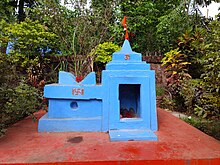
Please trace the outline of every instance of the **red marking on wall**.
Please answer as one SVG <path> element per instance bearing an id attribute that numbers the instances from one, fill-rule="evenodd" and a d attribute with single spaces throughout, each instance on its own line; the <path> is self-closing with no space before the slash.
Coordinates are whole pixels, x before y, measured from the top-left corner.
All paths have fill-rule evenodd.
<path id="1" fill-rule="evenodd" d="M 125 60 L 130 60 L 130 55 L 128 54 L 125 55 Z"/>
<path id="2" fill-rule="evenodd" d="M 82 88 L 73 88 L 72 91 L 72 95 L 84 95 L 84 89 Z"/>

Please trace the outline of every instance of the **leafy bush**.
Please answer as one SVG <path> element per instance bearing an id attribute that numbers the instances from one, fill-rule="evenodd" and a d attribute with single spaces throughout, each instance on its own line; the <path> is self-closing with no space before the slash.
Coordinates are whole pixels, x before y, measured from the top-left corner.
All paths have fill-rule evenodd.
<path id="1" fill-rule="evenodd" d="M 220 115 L 220 99 L 219 95 L 215 95 L 205 90 L 205 89 L 201 82 L 203 81 L 200 79 L 187 79 L 189 80 L 185 80 L 181 81 L 181 86 L 180 95 L 182 96 L 184 103 L 184 107 L 187 111 L 189 114 L 193 114 L 197 116 L 202 118 L 213 119 L 219 119 Z"/>
<path id="2" fill-rule="evenodd" d="M 187 57 L 186 55 L 181 53 L 178 48 L 173 50 L 172 50 L 166 53 L 164 58 L 161 60 L 162 64 L 162 66 L 165 66 L 165 71 L 167 79 L 168 86 L 169 85 L 179 84 L 180 79 L 182 79 L 183 75 L 185 78 L 185 76 L 189 77 L 191 76 L 187 74 L 187 65 L 191 64 L 189 63 L 191 62 L 187 62 Z"/>
<path id="3" fill-rule="evenodd" d="M 10 124 L 13 120 L 13 122 L 22 118 L 29 115 L 33 116 L 33 113 L 37 111 L 40 106 L 40 102 L 41 98 L 40 94 L 36 88 L 30 86 L 23 82 L 20 82 L 18 86 L 14 88 L 5 90 L 6 91 L 1 91 L 1 93 L 4 93 L 4 98 L 6 101 L 1 110 L 2 112 L 1 111 L 2 116 L 1 121 L 6 124 Z"/>
<path id="4" fill-rule="evenodd" d="M 172 11 L 168 14 L 160 17 L 159 19 L 160 23 L 157 26 L 157 39 L 161 48 L 162 51 L 165 52 L 169 50 L 176 43 L 176 39 L 183 33 L 187 30 L 189 30 L 191 26 L 191 23 L 189 15 L 185 12 L 185 7 L 183 4 L 181 5 Z"/>
<path id="5" fill-rule="evenodd" d="M 188 72 L 192 77 L 193 78 L 200 78 L 202 72 L 202 68 L 201 59 L 204 55 L 205 51 L 204 50 L 204 30 L 197 28 L 196 29 L 187 31 L 182 35 L 179 38 L 178 36 L 177 45 L 178 47 L 181 52 L 182 53 L 186 55 L 186 60 L 192 64 L 188 65 Z"/>
<path id="6" fill-rule="evenodd" d="M 39 110 L 41 103 L 41 99 L 42 95 L 39 94 L 37 89 L 28 85 L 24 83 L 20 83 L 17 87 L 13 88 L 5 89 L 1 88 L 0 91 L 0 99 L 4 101 L 4 104 L 0 104 L 2 105 L 0 111 L 1 116 L 0 117 L 0 136 L 2 135 L 1 134 L 5 133 L 6 129 L 8 126 L 25 117 L 30 115 L 34 120 L 35 118 L 33 114 L 33 113 Z"/>
<path id="7" fill-rule="evenodd" d="M 3 20 L 0 23 L 0 47 L 6 49 L 7 45 L 11 45 L 7 58 L 10 58 L 10 66 L 15 67 L 17 74 L 29 74 L 29 83 L 35 86 L 42 80 L 44 79 L 45 68 L 44 67 L 49 61 L 48 56 L 56 53 L 56 51 L 52 48 L 55 43 L 56 35 L 53 33 L 47 31 L 46 27 L 42 25 L 37 21 L 33 21 L 27 18 L 24 22 L 16 23 L 8 23 Z M 15 74 L 11 73 L 10 76 Z M 5 53 L 5 50 L 1 51 Z"/>
<path id="8" fill-rule="evenodd" d="M 173 101 L 170 100 L 170 97 L 168 100 L 164 100 L 169 103 L 170 103 L 170 106 L 175 106 L 171 109 L 175 109 L 180 111 L 183 110 L 183 99 L 181 95 L 180 96 L 181 83 L 180 85 L 181 80 L 191 78 L 191 76 L 187 73 L 188 71 L 187 66 L 191 63 L 187 62 L 187 57 L 186 55 L 181 53 L 178 48 L 177 49 L 171 50 L 172 51 L 166 53 L 164 57 L 161 61 L 162 62 L 162 66 L 165 66 L 165 71 L 168 88 L 167 90 L 171 93 Z"/>
<path id="9" fill-rule="evenodd" d="M 184 79 L 181 81 L 181 85 L 180 94 L 182 97 L 184 101 L 184 107 L 187 111 L 190 114 L 194 114 L 194 111 L 195 105 L 197 102 L 199 98 L 200 100 L 201 95 L 203 92 L 200 84 L 201 80 L 199 79 Z"/>
<path id="10" fill-rule="evenodd" d="M 219 95 L 214 95 L 211 93 L 205 90 L 204 86 L 202 84 L 202 80 L 200 79 L 183 79 L 180 84 L 180 94 L 183 100 L 183 108 L 187 110 L 188 114 L 192 114 L 202 118 L 213 119 L 218 119 L 220 116 L 220 99 Z"/>
<path id="11" fill-rule="evenodd" d="M 198 100 L 196 104 L 195 110 L 195 114 L 204 118 L 215 119 L 219 119 L 220 117 L 220 52 L 219 54 L 220 50 L 219 44 L 220 40 L 220 21 L 218 20 L 214 20 L 210 25 L 210 33 L 209 33 L 207 38 L 207 42 L 205 46 L 205 54 L 202 59 L 202 64 L 204 69 L 204 73 L 201 75 L 202 81 L 201 80 L 203 91 L 204 91 L 200 98 Z"/>
<path id="12" fill-rule="evenodd" d="M 204 118 L 215 119 L 219 119 L 220 117 L 220 96 L 216 96 L 211 93 L 205 93 L 207 92 L 203 93 L 199 99 L 198 99 L 194 109 L 195 114 L 200 117 Z"/>
<path id="13" fill-rule="evenodd" d="M 25 68 L 29 67 L 29 66 L 38 64 L 43 58 L 42 57 L 46 55 L 51 53 L 50 48 L 55 44 L 54 41 L 55 37 L 56 39 L 56 35 L 52 33 L 46 31 L 46 28 L 37 21 L 33 21 L 29 19 L 27 19 L 23 22 L 19 23 L 8 24 L 4 21 L 3 20 L 0 24 L 2 25 L 1 28 L 2 33 L 0 35 L 0 41 L 2 45 L 7 45 L 10 41 L 12 45 L 12 48 L 9 53 L 12 57 L 13 56 L 12 60 L 17 66 Z"/>
<path id="14" fill-rule="evenodd" d="M 15 19 L 15 14 L 11 14 L 9 13 L 14 13 L 14 9 L 12 5 L 9 5 L 13 2 L 6 0 L 1 0 L 0 3 L 0 9 L 1 7 L 0 14 L 0 21 L 3 19 L 7 21 L 7 22 L 12 21 Z"/>
<path id="15" fill-rule="evenodd" d="M 111 42 L 104 42 L 103 44 L 99 44 L 95 49 L 91 50 L 93 51 L 89 54 L 93 56 L 94 56 L 95 62 L 105 64 L 112 60 L 112 54 L 115 52 L 120 50 L 120 47 L 117 45 Z"/>
<path id="16" fill-rule="evenodd" d="M 11 56 L 7 56 L 6 54 L 0 52 L 0 73 L 1 77 L 0 82 L 0 89 L 1 93 L 0 98 L 0 107 L 3 107 L 6 102 L 5 96 L 7 95 L 7 91 L 6 90 L 10 88 L 15 88 L 19 83 L 19 75 L 17 71 L 15 66 L 11 64 Z"/>
<path id="17" fill-rule="evenodd" d="M 206 53 L 203 59 L 204 72 L 202 76 L 203 80 L 203 84 L 206 90 L 214 94 L 219 96 L 220 94 L 220 45 L 219 47 L 220 39 L 220 21 L 218 20 L 216 20 L 212 22 L 210 26 L 211 29 L 210 36 L 209 40 L 205 47 Z"/>
<path id="18" fill-rule="evenodd" d="M 33 118 L 33 113 L 40 109 L 40 107 L 42 100 L 42 94 L 38 89 L 28 85 L 27 84 L 21 77 L 26 75 L 21 75 L 16 69 L 15 64 L 14 66 L 11 62 L 11 56 L 7 56 L 6 54 L 0 53 L 0 73 L 1 77 L 0 82 L 0 108 L 1 106 L 0 113 L 0 137 L 4 132 L 5 134 L 6 129 L 9 125 L 14 123 L 19 120 L 28 115 L 31 115 Z"/>
<path id="19" fill-rule="evenodd" d="M 165 93 L 165 88 L 162 86 L 156 86 L 156 96 L 163 96 Z"/>
<path id="20" fill-rule="evenodd" d="M 137 52 L 141 52 L 143 55 L 148 53 L 149 52 L 161 51 L 160 46 L 157 41 L 159 41 L 163 42 L 163 38 L 160 38 L 157 40 L 158 35 L 157 32 L 157 27 L 163 19 L 158 19 L 162 16 L 165 16 L 178 6 L 179 6 L 180 2 L 180 0 L 176 0 L 156 1 L 149 0 L 147 1 L 137 1 L 125 0 L 121 1 L 120 6 L 121 12 L 117 12 L 121 14 L 118 18 L 122 17 L 121 18 L 125 15 L 127 16 L 127 23 L 130 34 L 130 41 L 132 45 L 132 48 Z M 168 35 L 167 31 L 169 27 L 169 25 L 159 34 L 162 35 Z M 177 23 L 172 22 L 171 25 L 175 24 L 176 25 Z M 170 42 L 166 40 L 165 42 L 170 44 Z M 121 41 L 122 37 L 120 37 Z M 186 24 L 186 22 L 183 23 Z"/>
<path id="21" fill-rule="evenodd" d="M 178 39 L 177 46 L 178 48 L 171 50 L 165 54 L 165 56 L 162 60 L 162 65 L 165 65 L 165 72 L 167 79 L 168 90 L 170 91 L 172 95 L 177 109 L 175 110 L 187 111 L 194 114 L 195 100 L 198 99 L 198 93 L 201 92 L 200 89 L 198 80 L 192 79 L 191 74 L 193 77 L 200 78 L 202 68 L 201 63 L 201 58 L 204 54 L 204 49 L 202 48 L 204 45 L 204 41 L 202 33 L 198 28 L 196 31 L 188 31 L 182 35 Z"/>
<path id="22" fill-rule="evenodd" d="M 165 95 L 163 98 L 161 104 L 160 102 L 160 107 L 166 109 L 173 110 L 171 111 L 176 111 L 177 110 L 175 100 L 171 98 L 173 97 L 169 97 L 169 95 Z"/>

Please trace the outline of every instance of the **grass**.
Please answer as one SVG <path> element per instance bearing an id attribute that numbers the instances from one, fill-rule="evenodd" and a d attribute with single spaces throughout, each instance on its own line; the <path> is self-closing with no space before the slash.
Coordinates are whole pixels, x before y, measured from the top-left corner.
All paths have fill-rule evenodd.
<path id="1" fill-rule="evenodd" d="M 192 118 L 185 118 L 181 119 L 193 126 L 205 133 L 215 138 L 215 139 L 220 140 L 220 120 L 210 120 L 194 117 L 190 117 Z"/>

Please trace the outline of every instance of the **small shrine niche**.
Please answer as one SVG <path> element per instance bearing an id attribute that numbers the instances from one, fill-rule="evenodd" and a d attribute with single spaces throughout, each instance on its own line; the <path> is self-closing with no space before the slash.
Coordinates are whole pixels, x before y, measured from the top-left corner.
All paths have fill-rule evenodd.
<path id="1" fill-rule="evenodd" d="M 131 118 L 140 118 L 140 84 L 119 84 L 119 92 L 120 110 L 120 119 Z"/>

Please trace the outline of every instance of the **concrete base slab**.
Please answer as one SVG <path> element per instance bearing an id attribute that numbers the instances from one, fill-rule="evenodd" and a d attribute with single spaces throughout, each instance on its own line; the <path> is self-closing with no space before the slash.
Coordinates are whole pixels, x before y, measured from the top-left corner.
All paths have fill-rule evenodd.
<path id="1" fill-rule="evenodd" d="M 158 137 L 158 141 L 137 141 L 115 142 L 110 142 L 108 133 L 69 132 L 67 133 L 38 133 L 37 128 L 38 123 L 34 121 L 29 117 L 11 126 L 4 137 L 0 138 L 0 164 L 45 164 L 63 164 L 67 165 L 72 164 L 83 165 L 87 164 L 92 165 L 108 165 L 112 164 L 123 165 L 146 165 L 150 164 L 157 165 L 166 165 L 170 164 L 175 165 L 220 165 L 220 142 L 200 131 L 161 109 L 158 109 L 158 119 L 159 129 L 156 133 Z M 35 115 L 39 118 L 46 113 L 41 111 Z"/>

